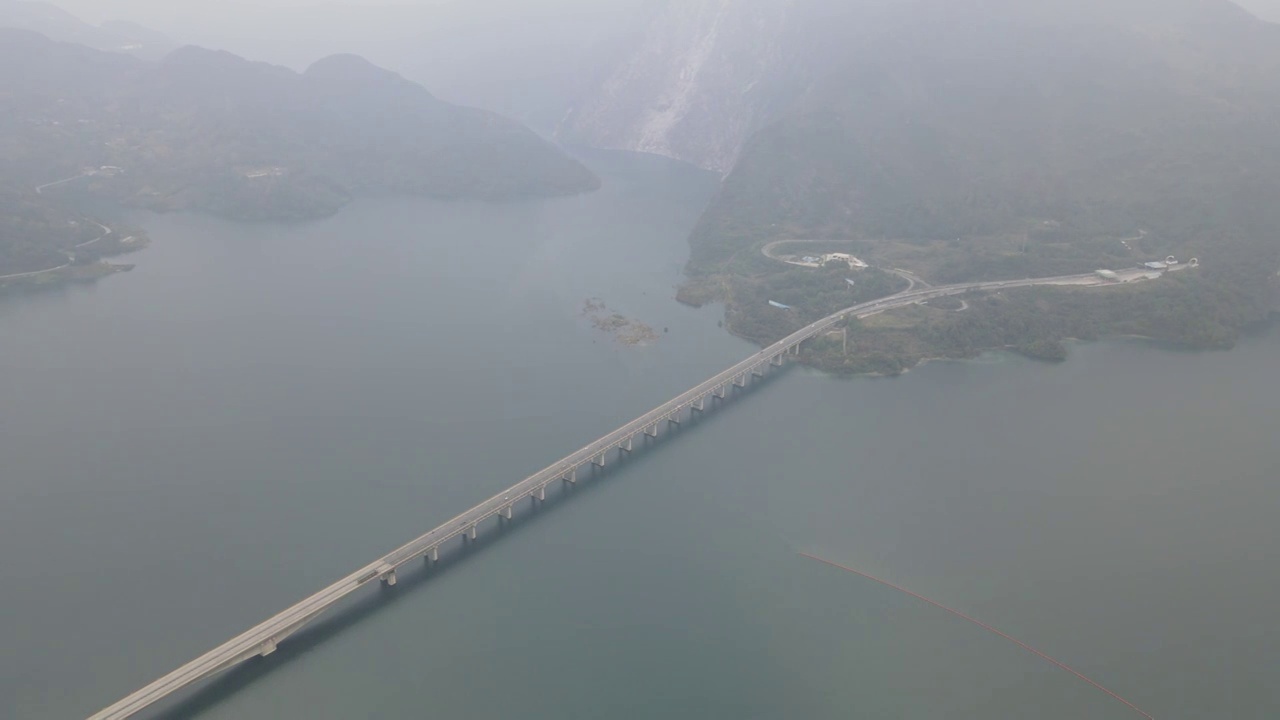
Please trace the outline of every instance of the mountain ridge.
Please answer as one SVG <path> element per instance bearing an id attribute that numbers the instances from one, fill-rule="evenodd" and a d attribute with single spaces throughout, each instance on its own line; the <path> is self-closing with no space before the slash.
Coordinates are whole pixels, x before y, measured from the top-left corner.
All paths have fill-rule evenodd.
<path id="1" fill-rule="evenodd" d="M 0 0 L 0 26 L 36 32 L 56 40 L 81 44 L 95 49 L 131 55 L 143 59 L 154 60 L 164 56 L 178 44 L 161 33 L 131 22 L 111 21 L 96 25 L 87 22 L 51 3 L 28 0 Z"/>
<path id="2" fill-rule="evenodd" d="M 502 200 L 565 195 L 595 190 L 600 182 L 586 167 L 522 125 L 485 111 L 452 105 L 434 97 L 424 88 L 352 55 L 322 58 L 303 73 L 199 47 L 182 47 L 153 62 L 56 41 L 30 31 L 0 28 L 0 64 L 28 69 L 0 77 L 0 188 L 21 195 L 31 207 L 55 205 L 62 194 L 85 194 L 158 211 L 197 210 L 239 219 L 292 220 L 320 217 L 335 212 L 354 197 L 377 195 L 417 195 L 448 199 Z M 110 168 L 110 172 L 91 172 L 84 181 L 40 195 L 32 188 L 85 173 L 87 168 Z M 49 247 L 66 247 L 65 233 L 49 229 Z M 4 251 L 0 247 L 0 275 L 4 274 Z"/>
<path id="3" fill-rule="evenodd" d="M 646 148 L 724 172 L 723 184 L 691 232 L 687 283 L 680 296 L 692 302 L 726 301 L 729 328 L 755 341 L 770 342 L 816 316 L 773 312 L 765 302 L 778 292 L 812 292 L 811 312 L 838 310 L 846 278 L 788 268 L 760 253 L 769 242 L 792 239 L 829 240 L 884 268 L 907 268 L 936 283 L 1092 272 L 1098 268 L 1129 267 L 1169 255 L 1200 258 L 1200 269 L 1126 294 L 1100 293 L 1084 299 L 1028 294 L 1004 311 L 974 304 L 970 315 L 939 315 L 889 344 L 870 331 L 854 343 L 892 360 L 879 364 L 828 354 L 824 367 L 898 371 L 920 357 L 961 355 L 986 347 L 1057 347 L 1061 338 L 1139 333 L 1194 347 L 1221 347 L 1276 306 L 1280 245 L 1280 88 L 1280 27 L 1257 19 L 1226 0 L 1048 0 L 1031 4 L 1014 0 L 758 0 L 745 4 L 691 0 L 698 5 L 658 14 L 659 22 L 687 22 L 682 28 L 655 27 L 641 49 L 683 37 L 671 54 L 698 62 L 643 65 L 641 51 L 611 77 L 625 79 L 588 99 L 564 132 L 596 137 L 633 149 L 646 118 L 671 106 L 672 77 L 695 78 L 693 96 L 681 98 L 681 121 L 667 126 L 667 141 Z M 757 68 L 733 62 L 737 48 L 757 45 L 771 62 Z M 786 23 L 765 34 L 747 19 L 783 9 Z M 727 153 L 717 123 L 742 142 Z"/>

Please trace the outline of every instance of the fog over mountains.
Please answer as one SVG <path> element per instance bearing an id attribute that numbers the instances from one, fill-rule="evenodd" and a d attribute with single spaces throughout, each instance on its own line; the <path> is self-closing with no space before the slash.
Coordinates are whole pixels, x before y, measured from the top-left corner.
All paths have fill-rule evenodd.
<path id="1" fill-rule="evenodd" d="M 697 1 L 665 4 L 654 16 L 642 41 L 570 114 L 558 133 L 564 140 L 670 155 L 726 174 L 724 188 L 695 231 L 693 265 L 708 269 L 757 242 L 776 237 L 956 237 L 1025 231 L 1029 224 L 1051 220 L 1083 235 L 1143 227 L 1202 243 L 1254 241 L 1280 221 L 1267 198 L 1280 189 L 1280 27 L 1260 21 L 1227 0 L 1050 0 L 1033 4 L 1014 0 L 862 0 L 837 4 L 812 0 Z"/>
<path id="2" fill-rule="evenodd" d="M 161 45 L 119 45 L 123 37 L 43 5 L 11 2 L 0 9 L 0 65 L 23 70 L 0 75 L 0 253 L 0 275 L 58 267 L 74 256 L 92 259 L 92 253 L 69 251 L 84 244 L 96 222 L 82 216 L 75 198 L 87 195 L 156 210 L 201 210 L 233 218 L 282 220 L 312 218 L 333 213 L 354 197 L 374 195 L 405 195 L 492 200 L 549 196 L 591 191 L 599 182 L 589 170 L 525 126 L 491 112 L 445 103 L 418 85 L 353 55 L 333 55 L 314 62 L 303 73 L 219 51 L 189 46 L 167 52 L 158 60 L 141 59 Z M 50 34 L 87 43 L 54 40 L 33 30 L 4 27 L 6 23 L 40 28 Z"/>
<path id="3" fill-rule="evenodd" d="M 159 59 L 177 47 L 177 43 L 162 33 L 122 19 L 113 19 L 98 25 L 92 24 L 53 4 L 31 0 L 0 0 L 0 27 L 30 30 L 56 40 L 81 44 L 95 49 L 127 53 L 143 59 Z"/>
<path id="4" fill-rule="evenodd" d="M 265 59 L 293 64 L 301 73 L 190 48 L 172 53 L 148 72 L 120 67 L 96 86 L 118 90 L 83 120 L 143 127 L 155 116 L 169 123 L 131 138 L 95 139 L 93 161 L 145 168 L 146 183 L 121 182 L 127 201 L 155 207 L 197 207 L 240 216 L 305 216 L 333 209 L 355 194 L 399 188 L 429 194 L 493 197 L 581 190 L 595 181 L 546 142 L 511 122 L 447 105 L 436 96 L 500 110 L 562 143 L 661 154 L 723 174 L 723 187 L 694 231 L 691 270 L 711 273 L 761 242 L 788 237 L 939 239 L 1001 236 L 1052 224 L 1062 244 L 1147 230 L 1181 252 L 1219 251 L 1218 267 L 1239 256 L 1271 264 L 1279 218 L 1268 199 L 1280 190 L 1280 30 L 1226 0 L 738 0 L 525 3 L 485 0 L 441 5 L 295 8 L 264 3 L 253 17 L 293 18 L 279 38 L 231 38 L 230 45 L 261 47 Z M 433 94 L 349 56 L 313 64 L 311 52 L 345 44 L 418 80 L 431 77 Z M 61 170 L 82 162 L 46 128 L 32 137 L 62 151 L 49 166 Z M 502 158 L 518 158 L 533 174 L 501 175 Z M 150 148 L 124 159 L 108 147 Z M 155 163 L 158 147 L 184 149 Z M 391 130 L 375 138 L 363 130 L 377 126 Z"/>

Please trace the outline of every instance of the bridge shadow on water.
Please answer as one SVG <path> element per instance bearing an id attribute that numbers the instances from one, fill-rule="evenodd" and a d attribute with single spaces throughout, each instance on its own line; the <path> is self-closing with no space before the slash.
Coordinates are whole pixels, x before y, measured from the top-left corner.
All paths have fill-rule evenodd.
<path id="1" fill-rule="evenodd" d="M 546 500 L 538 503 L 522 502 L 517 505 L 511 520 L 499 519 L 496 524 L 488 524 L 475 540 L 452 540 L 447 548 L 441 548 L 439 562 L 418 561 L 419 565 L 407 564 L 397 571 L 397 585 L 387 586 L 374 582 L 376 590 L 349 599 L 281 643 L 270 656 L 253 658 L 217 676 L 212 680 L 165 703 L 151 716 L 157 720 L 187 720 L 212 709 L 248 686 L 268 677 L 285 664 L 310 652 L 331 638 L 336 637 L 375 613 L 402 602 L 411 593 L 446 575 L 472 555 L 495 543 L 517 534 L 542 515 L 641 466 L 649 453 L 669 440 L 676 440 L 695 432 L 715 415 L 728 410 L 740 400 L 777 380 L 792 364 L 787 364 L 751 381 L 743 388 L 733 387 L 724 399 L 708 400 L 707 411 L 695 414 L 677 426 L 666 425 L 655 439 L 642 435 L 631 453 L 612 451 L 604 469 L 589 464 L 590 474 L 581 474 L 576 484 L 562 484 L 558 492 L 548 489 Z"/>

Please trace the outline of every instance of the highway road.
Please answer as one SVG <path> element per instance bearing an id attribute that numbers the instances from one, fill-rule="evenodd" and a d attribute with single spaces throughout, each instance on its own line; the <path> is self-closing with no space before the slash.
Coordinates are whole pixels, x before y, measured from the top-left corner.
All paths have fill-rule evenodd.
<path id="1" fill-rule="evenodd" d="M 71 261 L 58 266 L 42 270 L 19 273 L 0 275 L 0 280 L 12 279 L 36 276 L 61 270 L 71 266 Z M 103 231 L 101 235 L 89 241 L 74 246 L 75 250 L 97 242 L 109 236 L 113 231 L 106 226 L 99 223 L 94 223 Z M 72 254 L 67 251 L 60 251 L 67 255 L 70 258 Z"/>
<path id="2" fill-rule="evenodd" d="M 91 240 L 78 244 L 73 247 L 76 249 L 83 248 L 98 242 L 104 239 L 113 233 L 112 229 L 100 223 L 95 222 L 94 224 L 98 226 L 102 230 L 102 234 Z"/>
<path id="3" fill-rule="evenodd" d="M 54 272 L 71 266 L 69 262 L 62 265 L 43 270 L 3 275 L 0 275 L 0 280 L 28 277 Z"/>
<path id="4" fill-rule="evenodd" d="M 377 581 L 395 584 L 395 569 L 424 556 L 435 559 L 442 544 L 461 535 L 475 539 L 478 524 L 498 514 L 509 518 L 514 504 L 527 498 L 544 499 L 547 486 L 560 482 L 576 482 L 578 469 L 605 465 L 612 450 L 630 451 L 633 441 L 646 435 L 657 436 L 661 425 L 682 420 L 685 413 L 705 409 L 712 398 L 728 393 L 733 385 L 746 386 L 753 374 L 763 374 L 771 363 L 780 364 L 786 354 L 798 348 L 801 343 L 828 330 L 849 316 L 862 317 L 944 296 L 1038 285 L 1065 285 L 1088 286 L 1110 284 L 1091 274 L 1048 278 L 972 283 L 908 290 L 892 296 L 846 308 L 810 324 L 723 371 L 696 386 L 447 521 L 423 535 L 367 565 L 90 716 L 90 720 L 119 720 L 133 715 L 187 687 L 253 657 L 272 653 L 278 644 L 341 600 L 368 584 Z"/>
<path id="5" fill-rule="evenodd" d="M 82 172 L 82 173 L 66 178 L 41 185 L 34 188 L 37 195 L 42 194 L 45 189 L 71 182 L 75 180 L 95 174 L 92 172 Z"/>

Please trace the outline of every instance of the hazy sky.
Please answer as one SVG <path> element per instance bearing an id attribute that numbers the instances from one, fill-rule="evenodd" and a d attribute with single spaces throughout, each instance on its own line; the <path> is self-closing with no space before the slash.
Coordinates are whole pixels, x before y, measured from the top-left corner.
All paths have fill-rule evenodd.
<path id="1" fill-rule="evenodd" d="M 459 19 L 471 25 L 468 42 L 503 38 L 501 31 L 488 27 L 489 17 L 509 24 L 533 23 L 544 24 L 549 16 L 571 17 L 604 14 L 639 0 L 50 0 L 57 5 L 88 21 L 129 20 L 168 34 L 174 41 L 227 49 L 253 59 L 283 64 L 300 69 L 322 56 L 336 52 L 354 52 L 401 71 L 409 69 L 403 53 L 397 54 L 392 48 L 446 42 L 455 37 Z M 1266 19 L 1280 22 L 1280 0 L 1236 0 L 1241 5 Z M 574 35 L 561 33 L 559 41 L 571 41 Z M 438 28 L 444 35 L 431 33 Z"/>
<path id="2" fill-rule="evenodd" d="M 88 21 L 95 22 L 112 19 L 129 20 L 161 29 L 191 25 L 195 21 L 212 20 L 221 25 L 230 25 L 236 16 L 260 16 L 276 10 L 314 9 L 319 7 L 366 8 L 375 11 L 392 7 L 406 7 L 427 8 L 451 4 L 460 0 L 50 0 L 55 4 Z M 502 0 L 502 6 L 524 5 L 531 7 L 555 5 L 583 4 L 581 0 Z M 595 0 L 602 5 L 610 0 Z"/>
<path id="3" fill-rule="evenodd" d="M 228 19 L 237 13 L 256 14 L 272 9 L 314 7 L 318 5 L 336 5 L 358 7 L 410 6 L 425 7 L 447 4 L 451 0 L 331 0 L 318 2 L 314 0 L 53 0 L 53 4 L 60 6 L 89 21 L 98 22 L 108 19 L 123 19 L 158 26 L 185 26 L 192 20 L 199 18 L 213 18 Z M 1280 21 L 1280 0 L 1235 0 L 1241 5 L 1270 20 Z M 524 4 L 534 6 L 565 4 L 565 0 L 526 0 Z M 518 4 L 519 0 L 505 0 L 505 5 Z M 599 4 L 606 4 L 611 0 L 594 0 Z"/>

